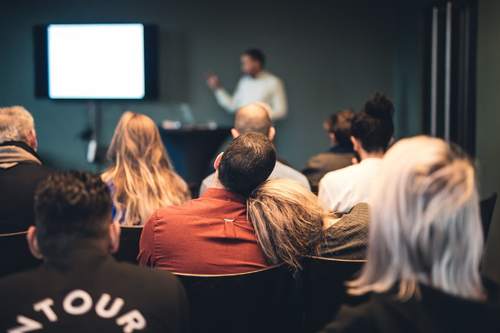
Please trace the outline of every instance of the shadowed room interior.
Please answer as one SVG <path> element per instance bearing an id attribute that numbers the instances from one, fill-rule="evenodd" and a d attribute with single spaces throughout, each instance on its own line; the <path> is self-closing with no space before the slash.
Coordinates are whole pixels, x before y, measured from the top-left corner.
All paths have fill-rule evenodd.
<path id="1" fill-rule="evenodd" d="M 66 282 L 47 283 L 46 289 L 61 298 L 61 304 L 37 290 L 23 294 L 38 298 L 28 304 L 33 318 L 17 314 L 18 333 L 26 327 L 56 326 L 88 304 L 95 307 L 95 317 L 112 319 L 115 330 L 131 332 L 157 327 L 146 325 L 162 301 L 160 295 L 168 295 L 168 332 L 239 332 L 261 331 L 320 332 L 346 332 L 352 318 L 364 317 L 353 332 L 366 332 L 395 314 L 380 312 L 373 322 L 371 294 L 397 293 L 398 310 L 396 327 L 416 318 L 410 327 L 419 333 L 438 322 L 436 332 L 472 331 L 471 320 L 500 310 L 500 212 L 497 199 L 500 188 L 500 0 L 294 0 L 290 1 L 190 0 L 18 0 L 0 2 L 0 187 L 0 224 L 12 201 L 28 203 L 29 223 L 20 230 L 0 232 L 0 297 L 13 297 L 15 288 L 2 287 L 30 280 L 3 277 L 39 266 L 95 265 L 97 274 L 138 279 L 131 289 L 121 282 L 112 286 L 127 296 L 111 295 L 96 287 L 96 292 L 57 290 Z M 55 98 L 49 94 L 49 26 L 140 24 L 144 32 L 144 98 Z M 30 185 L 30 196 L 18 196 L 16 184 L 1 181 L 7 171 L 23 163 L 11 160 L 10 141 L 29 152 L 28 164 L 47 167 L 48 181 Z M 246 81 L 262 79 L 262 72 L 271 73 L 283 87 L 288 113 L 274 119 L 275 96 L 238 104 L 236 96 Z M 84 258 L 88 253 L 79 247 L 88 240 L 111 260 L 133 264 L 110 273 Z M 343 164 L 328 169 L 313 181 L 308 173 L 317 155 L 343 154 Z M 2 133 L 24 122 L 26 113 L 31 114 L 31 126 L 37 129 L 34 140 L 3 139 Z M 343 257 L 326 248 L 344 240 L 360 252 Z M 453 316 L 436 319 L 432 314 L 448 307 L 448 296 L 462 306 Z M 233 111 L 225 110 L 219 94 L 223 86 L 234 103 Z M 64 260 L 51 262 L 50 255 L 63 253 L 73 242 L 76 246 Z M 92 277 L 77 269 L 72 279 L 92 284 Z M 359 239 L 341 233 L 360 222 Z M 244 69 L 245 58 L 261 67 L 256 75 Z M 489 317 L 484 332 L 495 332 L 500 322 Z M 354 169 L 371 162 L 371 179 Z M 196 244 L 200 239 L 225 243 L 219 248 Z M 391 257 L 390 272 L 382 272 L 384 257 Z M 154 289 L 161 279 L 169 281 L 159 293 Z M 372 207 L 389 207 L 392 213 L 373 211 Z M 70 241 L 60 239 L 65 232 L 75 232 Z M 0 329 L 7 326 L 0 307 Z M 139 267 L 155 268 L 148 277 Z M 88 221 L 106 221 L 100 229 Z M 47 282 L 55 277 L 40 269 Z M 69 223 L 68 229 L 53 227 L 58 223 Z M 449 259 L 458 252 L 464 260 Z M 138 157 L 125 149 L 134 146 Z M 53 231 L 55 240 L 43 239 Z M 434 200 L 446 202 L 436 209 Z M 188 311 L 197 319 L 188 322 Z M 344 305 L 357 307 L 352 313 Z M 101 243 L 91 237 L 102 235 Z"/>
<path id="2" fill-rule="evenodd" d="M 297 168 L 302 168 L 310 155 L 328 147 L 328 141 L 321 129 L 323 120 L 334 111 L 349 107 L 359 109 L 366 98 L 376 91 L 383 91 L 393 98 L 397 106 L 396 119 L 398 136 L 412 135 L 422 131 L 420 110 L 422 89 L 423 20 L 423 2 L 402 5 L 399 1 L 383 0 L 375 8 L 368 0 L 322 2 L 280 1 L 267 2 L 259 0 L 246 7 L 230 0 L 207 3 L 196 1 L 79 1 L 51 1 L 50 6 L 32 1 L 5 2 L 1 10 L 17 23 L 13 27 L 10 20 L 2 22 L 1 36 L 4 46 L 11 51 L 2 54 L 2 73 L 15 80 L 2 80 L 1 105 L 9 105 L 21 100 L 34 113 L 39 127 L 40 153 L 56 166 L 93 169 L 85 160 L 86 143 L 78 138 L 87 125 L 87 105 L 83 102 L 58 102 L 35 98 L 33 94 L 33 55 L 32 30 L 34 25 L 53 22 L 76 23 L 84 21 L 99 22 L 140 22 L 153 23 L 159 26 L 159 97 L 156 101 L 121 103 L 103 102 L 102 143 L 108 143 L 121 111 L 129 109 L 147 114 L 157 121 L 166 119 L 181 120 L 183 104 L 189 106 L 196 122 L 215 121 L 220 124 L 230 126 L 232 118 L 220 110 L 205 82 L 205 76 L 210 72 L 218 73 L 224 85 L 233 90 L 239 76 L 239 53 L 248 47 L 257 46 L 265 51 L 268 57 L 268 67 L 284 80 L 289 100 L 290 117 L 277 125 L 279 133 L 277 140 L 280 155 Z M 58 127 L 58 137 L 53 136 L 52 126 Z"/>

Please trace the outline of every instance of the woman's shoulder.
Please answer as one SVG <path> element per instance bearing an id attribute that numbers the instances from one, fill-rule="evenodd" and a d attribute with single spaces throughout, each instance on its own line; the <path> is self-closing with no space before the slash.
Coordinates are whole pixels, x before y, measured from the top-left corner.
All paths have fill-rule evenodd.
<path id="1" fill-rule="evenodd" d="M 324 231 L 328 234 L 332 234 L 334 237 L 338 236 L 338 233 L 358 234 L 361 232 L 364 234 L 368 232 L 369 216 L 369 205 L 365 203 L 357 203 L 348 213 L 337 215 L 338 218 Z"/>
<path id="2" fill-rule="evenodd" d="M 416 301 L 412 299 L 404 301 L 398 300 L 395 295 L 387 293 L 373 293 L 366 302 L 356 306 L 342 306 L 335 320 L 324 328 L 323 333 L 377 332 L 401 332 L 404 327 L 409 328 L 418 326 L 416 323 L 419 319 L 415 312 Z M 420 332 L 419 330 L 411 329 L 406 333 L 415 332 Z"/>
<path id="3" fill-rule="evenodd" d="M 447 332 L 469 332 L 475 330 L 479 325 L 485 329 L 481 332 L 499 332 L 500 324 L 498 306 L 493 304 L 462 299 L 431 288 L 421 286 L 421 297 L 413 297 L 407 300 L 401 300 L 393 293 L 373 294 L 367 302 L 355 307 L 343 306 L 339 312 L 337 318 L 325 328 L 323 332 L 408 332 L 428 332 L 432 331 Z"/>
<path id="4" fill-rule="evenodd" d="M 320 333 L 339 333 L 362 332 L 377 332 L 374 325 L 372 323 L 374 315 L 374 310 L 377 306 L 377 300 L 372 299 L 358 306 L 342 306 L 337 315 L 336 319 L 327 325 Z"/>

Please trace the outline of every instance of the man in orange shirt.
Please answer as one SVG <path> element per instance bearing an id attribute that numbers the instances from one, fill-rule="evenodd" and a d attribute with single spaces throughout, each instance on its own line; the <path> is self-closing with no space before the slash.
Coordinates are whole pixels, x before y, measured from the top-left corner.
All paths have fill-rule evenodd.
<path id="1" fill-rule="evenodd" d="M 246 272 L 264 268 L 268 265 L 258 242 L 251 222 L 247 220 L 246 199 L 254 189 L 267 179 L 275 167 L 276 153 L 272 144 L 266 136 L 258 133 L 247 133 L 236 138 L 223 154 L 219 155 L 214 164 L 217 179 L 207 191 L 198 199 L 192 200 L 183 205 L 164 208 L 157 211 L 145 225 L 141 237 L 139 259 L 140 264 L 180 273 L 201 274 L 225 274 Z"/>

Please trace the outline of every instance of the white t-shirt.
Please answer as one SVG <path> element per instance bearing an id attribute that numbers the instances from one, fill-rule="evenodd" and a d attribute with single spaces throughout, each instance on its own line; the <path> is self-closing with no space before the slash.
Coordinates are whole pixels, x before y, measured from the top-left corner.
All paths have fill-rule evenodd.
<path id="1" fill-rule="evenodd" d="M 263 102 L 269 104 L 272 109 L 271 117 L 274 121 L 285 117 L 287 113 L 287 103 L 285 91 L 282 81 L 274 75 L 266 71 L 261 71 L 255 78 L 248 75 L 243 76 L 238 83 L 233 96 L 230 95 L 225 89 L 221 88 L 215 91 L 215 95 L 219 104 L 228 111 L 232 113 L 242 107 L 255 102 Z"/>
<path id="2" fill-rule="evenodd" d="M 373 181 L 379 172 L 382 160 L 381 158 L 368 158 L 361 161 L 361 163 L 338 170 L 327 173 L 321 180 L 319 184 L 319 199 L 325 209 L 340 213 L 347 213 L 357 204 L 363 202 L 368 203 L 370 193 Z"/>

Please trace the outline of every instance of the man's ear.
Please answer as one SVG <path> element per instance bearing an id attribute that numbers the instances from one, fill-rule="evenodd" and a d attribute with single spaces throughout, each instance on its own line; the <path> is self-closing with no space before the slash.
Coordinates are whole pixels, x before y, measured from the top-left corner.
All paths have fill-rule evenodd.
<path id="1" fill-rule="evenodd" d="M 331 123 L 330 122 L 325 120 L 323 123 L 323 128 L 326 132 L 330 132 L 331 127 Z"/>
<path id="2" fill-rule="evenodd" d="M 43 256 L 39 248 L 37 237 L 37 231 L 35 226 L 30 226 L 27 233 L 27 240 L 29 248 L 33 256 L 38 259 L 43 259 Z"/>
<path id="3" fill-rule="evenodd" d="M 31 130 L 27 138 L 28 144 L 32 149 L 36 151 L 38 147 L 37 135 L 36 134 L 35 130 Z"/>
<path id="4" fill-rule="evenodd" d="M 231 131 L 232 138 L 235 139 L 240 136 L 240 135 L 239 131 L 235 128 L 232 128 Z"/>
<path id="5" fill-rule="evenodd" d="M 276 134 L 276 130 L 274 126 L 271 126 L 269 129 L 268 135 L 268 139 L 272 142 L 273 142 Z"/>
<path id="6" fill-rule="evenodd" d="M 352 136 L 351 135 L 350 139 L 353 145 L 353 150 L 359 153 L 359 151 L 360 151 L 362 147 L 360 141 L 354 137 Z"/>
<path id="7" fill-rule="evenodd" d="M 220 164 L 222 157 L 224 153 L 223 152 L 219 154 L 216 158 L 214 162 L 214 169 L 217 170 L 219 169 Z"/>
<path id="8" fill-rule="evenodd" d="M 112 254 L 117 252 L 119 248 L 120 242 L 121 226 L 116 220 L 109 225 L 109 249 Z"/>
<path id="9" fill-rule="evenodd" d="M 328 132 L 328 136 L 332 145 L 336 144 L 337 142 L 335 134 L 331 132 Z"/>

